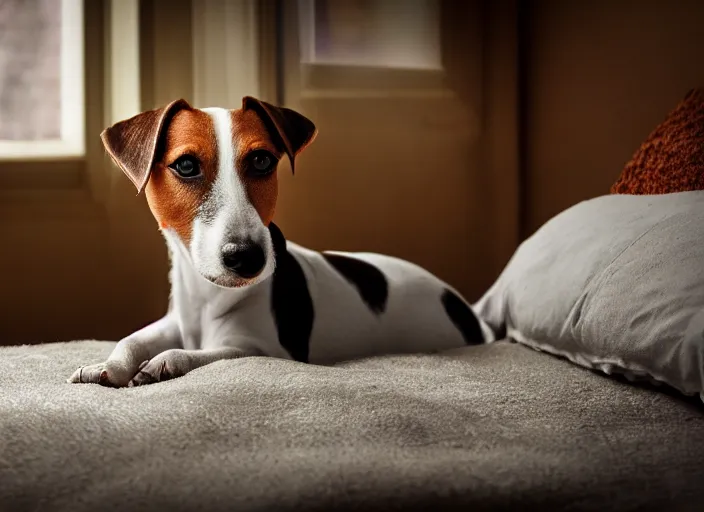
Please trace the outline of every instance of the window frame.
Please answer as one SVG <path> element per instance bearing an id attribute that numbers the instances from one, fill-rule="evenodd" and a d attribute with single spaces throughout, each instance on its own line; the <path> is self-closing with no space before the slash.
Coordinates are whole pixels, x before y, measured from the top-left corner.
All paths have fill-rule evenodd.
<path id="1" fill-rule="evenodd" d="M 311 0 L 294 0 L 280 3 L 282 50 L 282 76 L 286 78 L 281 88 L 284 103 L 292 108 L 303 108 L 303 103 L 307 100 L 332 99 L 434 97 L 455 97 L 447 82 L 447 76 L 444 66 L 437 68 L 433 67 L 421 68 L 388 67 L 358 64 L 354 65 L 330 62 L 306 62 L 301 47 L 302 31 L 306 31 L 305 25 L 310 25 L 313 21 L 315 3 Z M 310 39 L 310 30 L 305 38 Z"/>
<path id="2" fill-rule="evenodd" d="M 0 140 L 0 161 L 39 161 L 81 158 L 85 155 L 85 85 L 84 81 L 85 73 L 84 59 L 85 51 L 85 21 L 83 0 L 61 0 L 61 17 L 60 48 L 61 56 L 60 75 L 60 96 L 61 106 L 60 127 L 61 139 L 28 141 L 22 140 Z M 77 68 L 81 73 L 75 74 Z"/>
<path id="3" fill-rule="evenodd" d="M 105 100 L 109 97 L 109 90 L 106 86 L 105 66 L 109 59 L 105 37 L 110 20 L 108 9 L 111 0 L 71 0 L 80 4 L 83 20 L 80 32 L 83 38 L 82 67 L 82 102 L 86 105 L 97 105 L 98 108 L 81 108 L 83 115 L 82 143 L 84 150 L 81 155 L 45 156 L 41 158 L 22 157 L 0 158 L 0 205 L 20 214 L 32 209 L 51 210 L 58 206 L 69 205 L 72 210 L 77 203 L 88 207 L 91 212 L 98 202 L 105 174 L 104 158 L 98 134 L 104 127 Z"/>

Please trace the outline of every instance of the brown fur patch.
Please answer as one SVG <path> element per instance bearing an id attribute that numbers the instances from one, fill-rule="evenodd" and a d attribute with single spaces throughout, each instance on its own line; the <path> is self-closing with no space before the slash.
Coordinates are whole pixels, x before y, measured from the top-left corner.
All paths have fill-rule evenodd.
<path id="1" fill-rule="evenodd" d="M 236 110 L 232 112 L 233 142 L 237 156 L 236 167 L 250 201 L 258 213 L 264 225 L 268 226 L 274 216 L 278 192 L 278 179 L 276 171 L 264 177 L 252 176 L 247 169 L 247 156 L 251 151 L 261 149 L 271 152 L 275 157 L 281 159 L 282 153 L 274 145 L 264 124 L 255 111 L 249 110 Z"/>
<path id="2" fill-rule="evenodd" d="M 214 127 L 211 118 L 204 112 L 194 109 L 186 109 L 175 114 L 167 129 L 162 150 L 155 161 L 150 178 L 145 190 L 147 201 L 156 220 L 162 228 L 172 228 L 187 247 L 190 243 L 194 221 L 200 205 L 210 190 L 217 175 L 218 165 L 218 153 Z M 183 155 L 189 155 L 198 159 L 203 175 L 199 178 L 187 181 L 180 180 L 168 167 Z"/>

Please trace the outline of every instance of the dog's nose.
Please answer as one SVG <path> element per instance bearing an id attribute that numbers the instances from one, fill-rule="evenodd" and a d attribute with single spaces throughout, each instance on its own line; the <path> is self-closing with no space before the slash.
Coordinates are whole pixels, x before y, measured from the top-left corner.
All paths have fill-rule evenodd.
<path id="1" fill-rule="evenodd" d="M 265 255 L 263 250 L 260 245 L 251 242 L 241 244 L 229 243 L 225 244 L 221 250 L 222 263 L 226 268 L 242 277 L 247 278 L 254 277 L 260 273 L 265 264 Z"/>

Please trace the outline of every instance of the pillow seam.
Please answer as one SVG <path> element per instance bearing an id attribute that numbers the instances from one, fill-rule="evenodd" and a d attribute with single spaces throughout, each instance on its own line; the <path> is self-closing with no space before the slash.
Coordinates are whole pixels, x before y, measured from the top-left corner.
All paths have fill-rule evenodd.
<path id="1" fill-rule="evenodd" d="M 644 366 L 634 363 L 626 363 L 623 359 L 616 357 L 598 357 L 586 352 L 561 350 L 553 345 L 526 337 L 520 331 L 509 327 L 507 337 L 536 350 L 564 358 L 577 365 L 586 368 L 600 371 L 608 375 L 615 373 L 611 369 L 617 369 L 616 373 L 622 374 L 630 380 L 634 378 L 644 378 L 656 385 L 667 384 L 683 394 L 690 396 L 699 395 L 704 402 L 704 392 L 695 390 L 684 390 L 659 374 L 650 370 Z"/>

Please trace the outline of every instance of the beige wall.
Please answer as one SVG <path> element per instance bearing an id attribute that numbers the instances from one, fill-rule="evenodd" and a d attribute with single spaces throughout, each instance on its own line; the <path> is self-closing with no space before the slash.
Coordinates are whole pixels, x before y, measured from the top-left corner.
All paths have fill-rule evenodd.
<path id="1" fill-rule="evenodd" d="M 524 49 L 526 57 L 525 108 L 526 176 L 524 234 L 530 233 L 559 211 L 581 200 L 607 193 L 623 166 L 647 135 L 691 88 L 704 85 L 704 2 L 697 0 L 585 1 L 541 0 L 528 3 Z"/>

